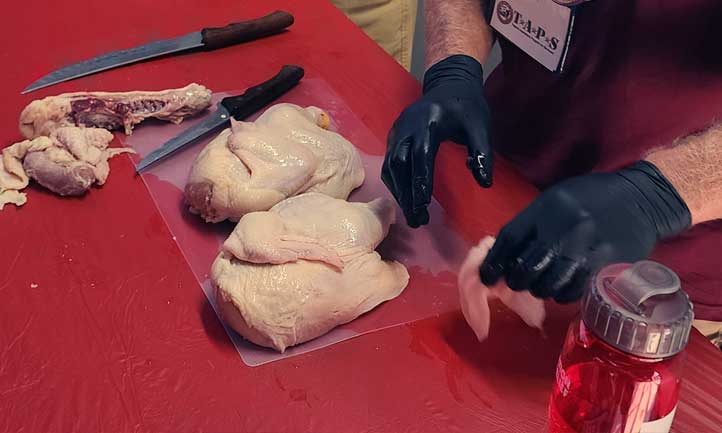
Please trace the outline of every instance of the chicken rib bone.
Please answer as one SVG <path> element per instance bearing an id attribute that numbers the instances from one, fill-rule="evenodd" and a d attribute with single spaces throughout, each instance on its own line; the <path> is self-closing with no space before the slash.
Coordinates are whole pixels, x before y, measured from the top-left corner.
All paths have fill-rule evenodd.
<path id="1" fill-rule="evenodd" d="M 65 126 L 79 126 L 103 128 L 109 130 L 123 129 L 126 135 L 130 135 L 134 126 L 149 117 L 168 121 L 178 124 L 185 118 L 196 114 L 211 106 L 211 92 L 204 86 L 194 83 L 181 88 L 158 91 L 109 92 L 80 92 L 63 94 L 33 101 L 21 113 L 19 125 L 21 133 L 29 139 L 44 135 L 49 135 L 58 128 Z"/>

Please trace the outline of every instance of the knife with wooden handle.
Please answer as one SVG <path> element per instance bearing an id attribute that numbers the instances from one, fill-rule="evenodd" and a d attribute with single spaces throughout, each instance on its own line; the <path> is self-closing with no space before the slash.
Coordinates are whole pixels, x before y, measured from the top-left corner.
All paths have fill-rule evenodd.
<path id="1" fill-rule="evenodd" d="M 175 38 L 156 41 L 132 48 L 111 52 L 61 68 L 43 77 L 31 84 L 21 92 L 23 94 L 59 83 L 113 68 L 169 54 L 196 49 L 213 50 L 273 35 L 281 32 L 293 24 L 294 18 L 290 13 L 282 11 L 276 11 L 263 17 L 247 21 L 229 24 L 223 27 L 213 27 L 207 28 Z"/>

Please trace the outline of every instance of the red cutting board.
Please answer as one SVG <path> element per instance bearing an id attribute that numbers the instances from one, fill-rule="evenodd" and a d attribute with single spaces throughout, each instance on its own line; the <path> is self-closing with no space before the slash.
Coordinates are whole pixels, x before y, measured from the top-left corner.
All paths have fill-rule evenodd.
<path id="1" fill-rule="evenodd" d="M 235 431 L 262 432 L 543 432 L 554 365 L 569 313 L 552 312 L 547 341 L 523 332 L 526 327 L 510 314 L 496 314 L 490 339 L 480 346 L 458 312 L 374 333 L 284 361 L 249 369 L 243 364 L 203 294 L 141 179 L 135 177 L 129 156 L 121 156 L 111 161 L 112 171 L 107 185 L 81 199 L 62 199 L 32 187 L 25 208 L 0 211 L 0 432 L 132 431 L 136 432 Z M 327 1 L 127 0 L 120 2 L 28 0 L 4 3 L 1 53 L 3 102 L 0 106 L 0 136 L 6 145 L 18 139 L 17 116 L 31 99 L 66 91 L 160 89 L 200 82 L 215 90 L 245 88 L 274 74 L 282 64 L 302 64 L 309 78 L 323 78 L 382 143 L 397 114 L 419 94 L 419 84 Z M 263 15 L 278 7 L 294 13 L 297 22 L 284 35 L 212 52 L 172 56 L 94 75 L 26 95 L 18 95 L 24 86 L 57 67 L 111 50 Z M 479 191 L 464 166 L 464 150 L 450 145 L 439 156 L 435 195 L 470 241 L 494 232 L 532 197 L 535 192 L 502 162 L 497 167 L 494 189 Z M 722 425 L 722 356 L 696 333 L 691 341 L 683 391 L 674 430 L 681 433 L 713 433 Z"/>

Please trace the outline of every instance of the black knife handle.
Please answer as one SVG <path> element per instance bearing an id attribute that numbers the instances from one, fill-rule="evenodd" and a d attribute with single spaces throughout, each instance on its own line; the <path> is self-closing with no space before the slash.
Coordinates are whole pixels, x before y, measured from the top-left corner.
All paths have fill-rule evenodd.
<path id="1" fill-rule="evenodd" d="M 280 97 L 298 84 L 304 75 L 304 71 L 302 67 L 291 65 L 285 65 L 281 69 L 274 77 L 260 84 L 249 88 L 242 94 L 238 96 L 227 97 L 221 100 L 221 105 L 237 120 L 243 120 Z"/>
<path id="2" fill-rule="evenodd" d="M 294 18 L 290 13 L 283 11 L 276 11 L 263 17 L 247 21 L 229 24 L 223 27 L 215 27 L 205 28 L 201 30 L 202 40 L 205 50 L 211 50 L 260 38 L 278 33 L 282 31 L 294 23 Z"/>

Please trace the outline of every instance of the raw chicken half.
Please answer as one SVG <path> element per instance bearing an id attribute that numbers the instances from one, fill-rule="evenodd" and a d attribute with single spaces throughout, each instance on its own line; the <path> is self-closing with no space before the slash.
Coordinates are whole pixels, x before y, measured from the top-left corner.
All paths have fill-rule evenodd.
<path id="1" fill-rule="evenodd" d="M 458 283 L 462 313 L 480 342 L 485 340 L 489 334 L 490 322 L 489 300 L 498 298 L 508 307 L 522 318 L 529 326 L 542 329 L 545 313 L 543 301 L 534 297 L 527 291 L 519 292 L 513 291 L 502 282 L 492 287 L 488 287 L 481 283 L 479 275 L 479 268 L 494 243 L 494 237 L 484 237 L 477 246 L 471 248 L 458 274 Z"/>
<path id="2" fill-rule="evenodd" d="M 192 212 L 200 214 L 207 222 L 219 222 L 226 219 L 237 221 L 245 214 L 256 211 L 265 211 L 286 198 L 305 192 L 318 192 L 335 198 L 346 199 L 352 190 L 360 186 L 364 180 L 364 170 L 360 156 L 354 146 L 339 134 L 328 130 L 330 119 L 327 113 L 316 107 L 303 108 L 292 104 L 278 104 L 269 108 L 254 122 L 233 122 L 230 130 L 225 130 L 203 149 L 192 166 L 185 192 L 185 198 Z"/>
<path id="3" fill-rule="evenodd" d="M 394 219 L 394 205 L 387 199 L 377 199 L 369 203 L 351 203 L 319 193 L 306 193 L 282 201 L 266 212 L 249 213 L 242 218 L 234 231 L 224 244 L 212 267 L 211 275 L 222 317 L 231 327 L 251 342 L 283 352 L 286 348 L 319 337 L 339 325 L 349 322 L 380 304 L 399 295 L 408 284 L 409 274 L 401 263 L 383 261 L 375 249 L 387 234 Z"/>

